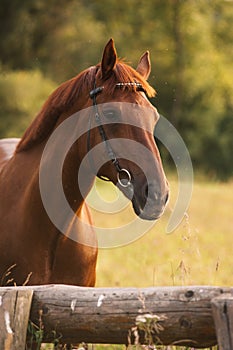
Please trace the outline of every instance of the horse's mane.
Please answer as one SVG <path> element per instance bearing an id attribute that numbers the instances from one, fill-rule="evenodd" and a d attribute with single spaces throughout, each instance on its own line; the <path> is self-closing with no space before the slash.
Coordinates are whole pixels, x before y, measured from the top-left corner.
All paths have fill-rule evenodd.
<path id="1" fill-rule="evenodd" d="M 27 128 L 16 149 L 16 153 L 27 150 L 45 140 L 53 130 L 60 115 L 71 108 L 84 91 L 88 91 L 86 98 L 89 98 L 88 93 L 93 89 L 96 73 L 101 64 L 96 65 L 98 66 L 88 68 L 75 77 L 65 82 L 58 87 L 48 98 L 40 111 L 29 127 Z M 121 60 L 118 60 L 112 74 L 104 83 L 104 91 L 111 96 L 116 88 L 116 83 L 123 83 L 136 82 L 140 83 L 148 96 L 151 97 L 155 95 L 155 91 L 143 77 L 135 70 Z M 130 87 L 126 85 L 121 88 L 123 89 L 129 89 L 136 91 L 136 86 L 132 85 Z"/>

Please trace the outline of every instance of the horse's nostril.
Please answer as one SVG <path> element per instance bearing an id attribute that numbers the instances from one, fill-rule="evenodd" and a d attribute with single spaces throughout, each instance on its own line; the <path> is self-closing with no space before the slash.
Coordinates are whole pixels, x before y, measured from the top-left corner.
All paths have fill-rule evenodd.
<path id="1" fill-rule="evenodd" d="M 156 201 L 158 201 L 160 197 L 160 196 L 155 185 L 152 183 L 150 184 L 146 184 L 144 187 L 144 193 L 143 193 L 145 197 L 146 200 L 151 198 L 152 199 Z"/>
<path id="2" fill-rule="evenodd" d="M 169 197 L 169 193 L 168 191 L 165 197 L 165 205 L 168 201 Z"/>
<path id="3" fill-rule="evenodd" d="M 144 197 L 146 200 L 151 199 L 159 204 L 160 203 L 165 205 L 167 202 L 169 198 L 169 192 L 167 191 L 166 193 L 162 194 L 158 188 L 158 187 L 156 183 L 152 183 L 148 184 L 148 183 L 144 186 L 143 193 Z"/>

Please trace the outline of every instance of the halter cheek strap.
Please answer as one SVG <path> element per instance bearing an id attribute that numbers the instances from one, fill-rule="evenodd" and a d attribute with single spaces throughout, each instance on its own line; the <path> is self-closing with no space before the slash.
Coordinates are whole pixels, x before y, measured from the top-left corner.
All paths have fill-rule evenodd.
<path id="1" fill-rule="evenodd" d="M 101 87 L 96 87 L 92 90 L 91 90 L 89 94 L 91 99 L 93 100 L 93 104 L 95 105 L 97 104 L 96 101 L 96 95 L 97 95 L 103 91 L 104 87 L 103 86 Z"/>
<path id="2" fill-rule="evenodd" d="M 94 89 L 89 92 L 90 97 L 93 101 L 93 105 L 95 113 L 95 120 L 102 140 L 105 146 L 108 156 L 115 168 L 117 172 L 117 179 L 119 184 L 123 187 L 128 187 L 131 183 L 131 175 L 129 171 L 125 169 L 120 167 L 119 162 L 115 154 L 107 137 L 103 126 L 101 123 L 101 118 L 98 109 L 96 100 L 96 96 L 103 91 L 104 87 L 96 87 L 96 83 L 94 83 Z M 89 151 L 90 151 L 90 135 L 91 125 L 89 126 L 87 142 L 88 154 L 91 166 L 93 167 L 94 163 Z M 105 181 L 110 181 L 110 180 L 102 176 L 96 175 L 100 178 Z"/>

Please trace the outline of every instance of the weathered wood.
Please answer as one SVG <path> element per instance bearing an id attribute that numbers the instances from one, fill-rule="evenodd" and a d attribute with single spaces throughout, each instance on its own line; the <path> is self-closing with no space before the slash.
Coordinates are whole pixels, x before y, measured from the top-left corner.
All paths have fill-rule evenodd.
<path id="1" fill-rule="evenodd" d="M 9 350 L 15 350 L 24 349 L 25 347 L 26 336 L 32 297 L 33 293 L 33 290 L 21 290 L 18 288 L 7 290 L 4 288 L 0 288 L 0 349 Z"/>
<path id="2" fill-rule="evenodd" d="M 198 347 L 205 347 L 217 344 L 210 300 L 223 292 L 220 288 L 205 287 L 165 288 L 147 288 L 143 289 L 131 288 L 86 288 L 63 286 L 48 286 L 35 290 L 34 299 L 31 316 L 35 323 L 39 309 L 43 310 L 43 320 L 46 331 L 55 330 L 63 335 L 63 342 L 70 343 L 84 342 L 91 343 L 115 343 L 123 344 L 128 342 L 129 331 L 135 326 L 137 317 L 148 313 L 159 316 L 163 315 L 167 318 L 161 323 L 164 329 L 157 335 L 163 345 L 173 344 L 186 345 Z M 142 335 L 139 342 L 144 343 Z"/>
<path id="3" fill-rule="evenodd" d="M 149 339 L 148 334 L 143 333 L 140 329 L 136 330 L 136 323 L 139 316 L 145 316 L 144 319 L 150 320 L 152 316 L 158 315 L 157 321 L 151 329 L 154 341 L 166 345 L 170 344 L 192 346 L 198 348 L 213 346 L 217 343 L 215 328 L 211 304 L 211 300 L 225 293 L 233 294 L 231 288 L 207 287 L 199 286 L 183 287 L 127 288 L 89 288 L 61 285 L 50 285 L 46 286 L 18 287 L 14 290 L 33 290 L 33 298 L 30 317 L 31 321 L 38 324 L 41 314 L 45 335 L 44 342 L 54 341 L 54 330 L 57 336 L 62 335 L 62 343 L 80 343 L 78 342 L 121 344 L 128 343 L 131 332 L 131 343 L 135 342 L 135 337 L 139 336 L 140 343 L 144 343 L 145 337 Z M 2 292 L 12 290 L 10 287 L 1 287 Z"/>
<path id="4" fill-rule="evenodd" d="M 233 350 L 233 294 L 224 294 L 213 299 L 212 299 L 211 303 L 213 312 L 214 319 L 218 343 L 220 350 Z"/>

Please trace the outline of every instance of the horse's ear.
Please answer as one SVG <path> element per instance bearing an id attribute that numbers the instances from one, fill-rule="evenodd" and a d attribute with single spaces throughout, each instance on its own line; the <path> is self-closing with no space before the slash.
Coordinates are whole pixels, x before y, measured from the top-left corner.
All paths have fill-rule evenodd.
<path id="1" fill-rule="evenodd" d="M 147 80 L 150 74 L 151 70 L 151 65 L 149 51 L 146 51 L 141 57 L 138 64 L 136 71 L 146 80 Z"/>
<path id="2" fill-rule="evenodd" d="M 101 63 L 101 78 L 105 80 L 106 79 L 110 76 L 111 73 L 114 68 L 116 63 L 117 57 L 116 49 L 115 48 L 113 39 L 110 39 L 106 46 L 105 47 Z"/>

